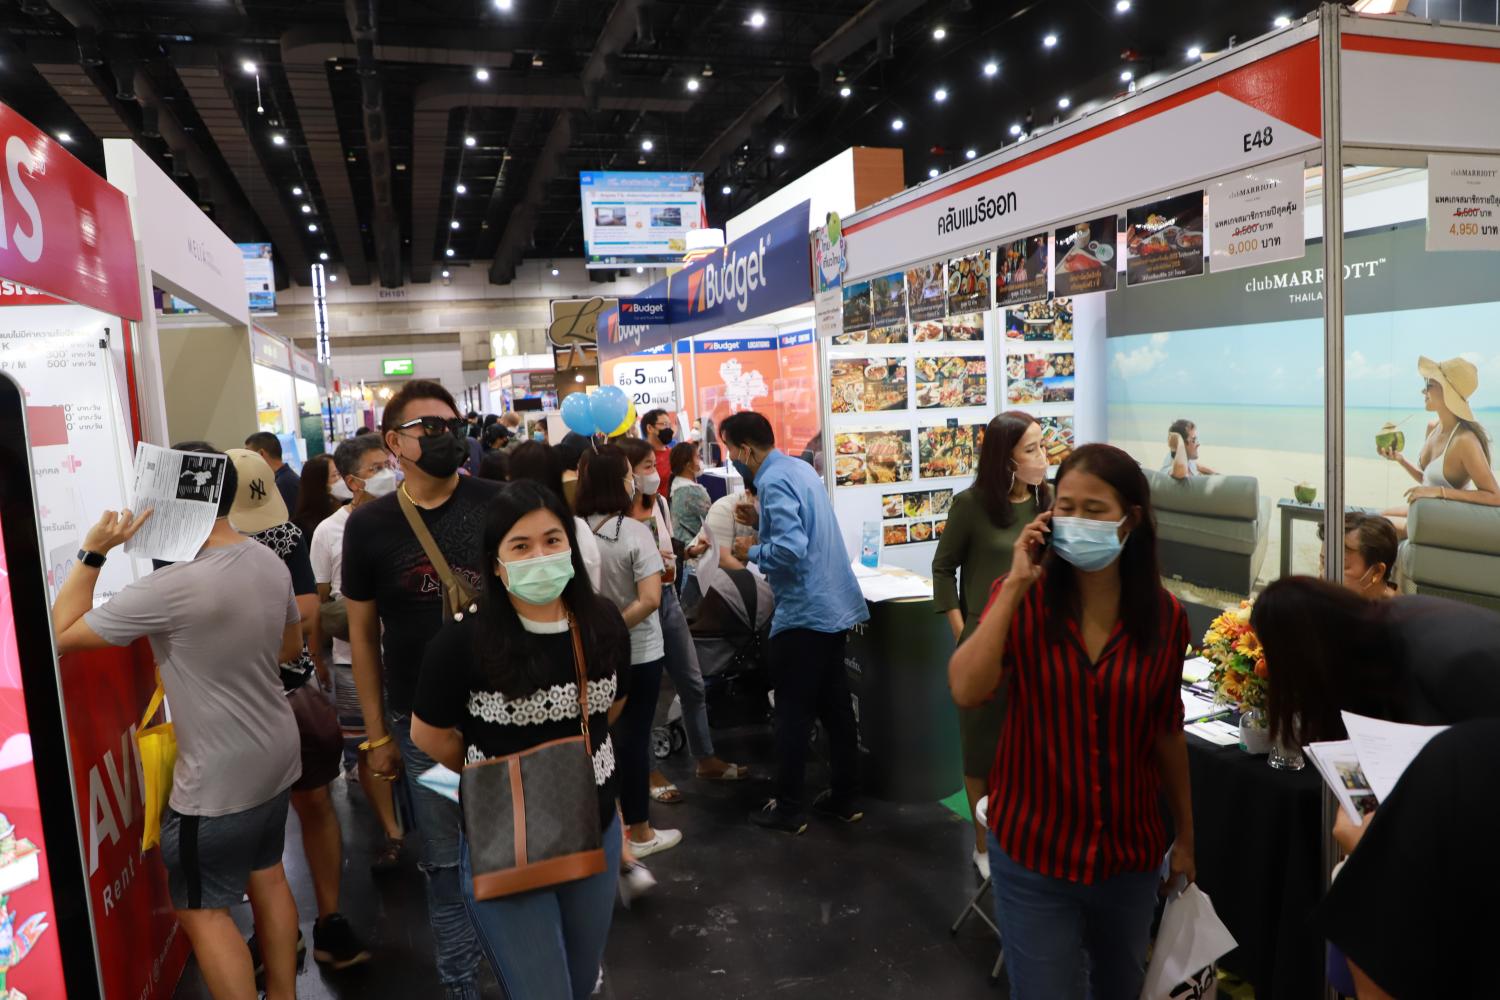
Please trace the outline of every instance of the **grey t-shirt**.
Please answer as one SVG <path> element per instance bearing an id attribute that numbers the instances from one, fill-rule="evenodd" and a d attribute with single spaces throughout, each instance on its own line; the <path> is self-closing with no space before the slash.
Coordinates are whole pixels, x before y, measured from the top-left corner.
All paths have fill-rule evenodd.
<path id="1" fill-rule="evenodd" d="M 629 517 L 593 516 L 586 520 L 598 541 L 601 558 L 599 593 L 622 610 L 637 599 L 639 581 L 664 571 L 664 563 L 651 532 L 644 523 Z M 652 614 L 630 629 L 632 664 L 648 663 L 664 656 L 664 643 L 658 614 Z"/>
<path id="2" fill-rule="evenodd" d="M 127 586 L 107 603 L 85 614 L 85 621 L 103 640 L 123 646 L 145 635 L 159 664 L 178 744 L 170 806 L 183 815 L 220 816 L 259 806 L 290 786 L 301 774 L 300 742 L 296 723 L 281 684 L 278 656 L 285 627 L 300 621 L 290 576 L 281 559 L 269 549 L 248 539 L 242 543 L 206 549 L 190 562 L 168 565 Z"/>

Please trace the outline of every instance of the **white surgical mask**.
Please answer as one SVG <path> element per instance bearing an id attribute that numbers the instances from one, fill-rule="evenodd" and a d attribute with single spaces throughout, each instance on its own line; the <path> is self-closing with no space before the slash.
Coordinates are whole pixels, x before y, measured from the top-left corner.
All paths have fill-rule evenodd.
<path id="1" fill-rule="evenodd" d="M 658 494 L 661 484 L 659 472 L 653 471 L 645 475 L 635 474 L 634 479 L 637 488 L 642 495 Z"/>
<path id="2" fill-rule="evenodd" d="M 366 493 L 373 497 L 380 497 L 390 494 L 395 490 L 398 481 L 397 472 L 389 467 L 385 467 L 370 477 L 366 479 L 364 489 Z"/>
<path id="3" fill-rule="evenodd" d="M 341 476 L 334 481 L 330 487 L 330 493 L 336 499 L 342 501 L 348 501 L 353 499 L 353 493 Z"/>

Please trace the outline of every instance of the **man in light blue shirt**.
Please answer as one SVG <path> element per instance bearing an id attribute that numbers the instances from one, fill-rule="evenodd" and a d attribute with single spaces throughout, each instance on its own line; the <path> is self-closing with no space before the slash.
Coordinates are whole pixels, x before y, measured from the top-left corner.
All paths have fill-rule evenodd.
<path id="1" fill-rule="evenodd" d="M 771 630 L 771 679 L 775 690 L 776 796 L 750 818 L 758 825 L 798 835 L 806 829 L 804 777 L 809 732 L 814 718 L 821 720 L 830 738 L 832 786 L 811 802 L 817 811 L 852 824 L 863 816 L 856 802 L 858 753 L 856 727 L 844 659 L 846 631 L 869 616 L 823 481 L 810 466 L 777 450 L 770 422 L 758 412 L 741 412 L 728 417 L 719 428 L 727 452 L 747 484 L 753 484 L 759 501 L 758 539 L 742 538 L 734 542 L 734 555 L 756 564 L 769 580 L 777 602 Z M 757 524 L 753 511 L 745 507 L 736 516 L 746 523 Z"/>

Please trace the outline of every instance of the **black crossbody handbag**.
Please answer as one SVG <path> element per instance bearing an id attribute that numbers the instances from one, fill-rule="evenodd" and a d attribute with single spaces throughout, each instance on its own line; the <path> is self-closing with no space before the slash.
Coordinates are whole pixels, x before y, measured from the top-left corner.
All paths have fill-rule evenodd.
<path id="1" fill-rule="evenodd" d="M 461 773 L 460 790 L 465 835 L 469 850 L 475 900 L 484 900 L 551 886 L 601 873 L 606 870 L 589 724 L 588 685 L 584 653 L 576 621 L 569 617 L 581 718 L 580 735 L 550 741 L 517 753 L 466 765 Z"/>

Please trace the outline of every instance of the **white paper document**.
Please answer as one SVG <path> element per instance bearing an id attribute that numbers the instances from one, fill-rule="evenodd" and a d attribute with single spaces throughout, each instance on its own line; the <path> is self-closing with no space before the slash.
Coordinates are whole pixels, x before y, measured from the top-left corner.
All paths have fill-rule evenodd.
<path id="1" fill-rule="evenodd" d="M 1229 706 L 1223 705 L 1217 705 L 1211 700 L 1187 688 L 1181 688 L 1180 692 L 1184 711 L 1184 722 L 1189 723 L 1196 722 L 1212 716 L 1227 714 L 1230 710 Z"/>
<path id="2" fill-rule="evenodd" d="M 1184 661 L 1182 675 L 1184 682 L 1195 683 L 1203 680 L 1208 677 L 1213 667 L 1212 661 L 1200 656 Z"/>
<path id="3" fill-rule="evenodd" d="M 912 575 L 878 572 L 874 575 L 857 577 L 863 595 L 867 601 L 874 602 L 913 598 L 921 598 L 930 599 L 933 595 L 931 580 Z"/>
<path id="4" fill-rule="evenodd" d="M 1202 739 L 1220 746 L 1233 746 L 1239 744 L 1239 735 L 1237 727 L 1222 719 L 1208 721 L 1185 725 L 1185 731 Z"/>
<path id="5" fill-rule="evenodd" d="M 1422 726 L 1387 722 L 1346 712 L 1340 712 L 1371 791 L 1382 801 L 1388 797 L 1405 769 L 1431 738 L 1448 727 L 1444 726 Z"/>
<path id="6" fill-rule="evenodd" d="M 226 476 L 228 456 L 171 450 L 142 442 L 136 448 L 130 509 L 136 514 L 149 508 L 154 513 L 125 545 L 125 550 L 135 556 L 171 562 L 182 562 L 195 558 L 213 528 Z"/>
<path id="7" fill-rule="evenodd" d="M 1356 824 L 1362 824 L 1364 816 L 1375 810 L 1379 800 L 1370 787 L 1352 741 L 1311 743 L 1305 749 L 1307 758 L 1311 760 L 1339 801 L 1341 806 Z"/>

